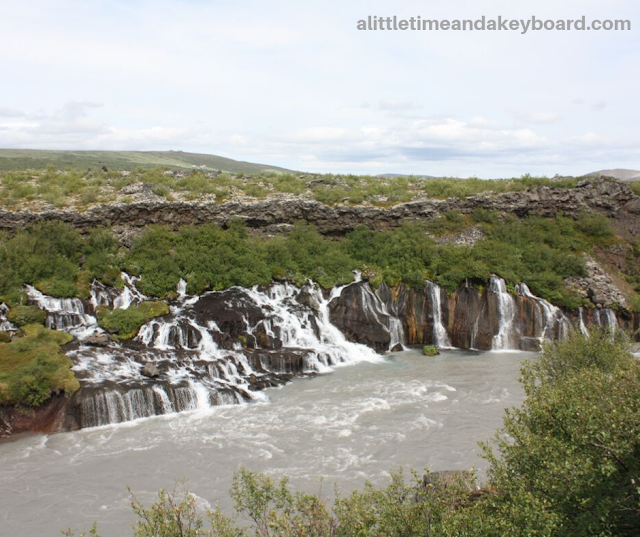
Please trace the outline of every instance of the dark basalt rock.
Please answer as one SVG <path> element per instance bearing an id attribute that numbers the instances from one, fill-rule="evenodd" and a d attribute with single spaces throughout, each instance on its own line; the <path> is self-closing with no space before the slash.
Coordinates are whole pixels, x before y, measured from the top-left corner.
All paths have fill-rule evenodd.
<path id="1" fill-rule="evenodd" d="M 244 351 L 244 353 L 253 369 L 260 372 L 268 371 L 280 374 L 293 375 L 300 375 L 305 373 L 305 359 L 310 353 L 310 351 L 302 349 L 271 350 L 262 349 Z"/>
<path id="2" fill-rule="evenodd" d="M 376 299 L 368 283 L 363 281 L 349 286 L 342 290 L 341 295 L 330 302 L 329 307 L 331 322 L 340 329 L 347 338 L 351 341 L 367 345 L 378 351 L 384 351 L 388 349 L 391 339 L 389 331 L 389 316 L 380 311 L 374 307 Z"/>
<path id="3" fill-rule="evenodd" d="M 66 222 L 83 231 L 98 226 L 111 226 L 120 233 L 123 239 L 130 240 L 132 233 L 153 224 L 164 224 L 176 228 L 186 225 L 213 222 L 224 226 L 233 218 L 242 218 L 250 228 L 270 230 L 288 230 L 292 224 L 302 220 L 314 224 L 320 233 L 333 236 L 342 236 L 365 222 L 373 230 L 392 229 L 407 221 L 429 220 L 449 210 L 459 210 L 464 213 L 471 213 L 476 207 L 524 216 L 531 214 L 552 217 L 561 211 L 567 216 L 576 216 L 585 211 L 595 211 L 614 217 L 625 234 L 637 235 L 640 231 L 640 222 L 637 218 L 640 202 L 628 185 L 610 178 L 597 178 L 581 181 L 575 189 L 564 189 L 549 187 L 538 187 L 522 192 L 512 192 L 496 195 L 490 192 L 462 199 L 450 198 L 446 200 L 430 199 L 414 201 L 387 208 L 369 206 L 327 205 L 304 198 L 284 198 L 275 197 L 260 201 L 246 202 L 231 201 L 219 204 L 212 202 L 170 202 L 163 200 L 150 200 L 127 204 L 100 205 L 81 213 L 70 210 L 52 210 L 40 212 L 0 210 L 0 229 L 13 230 L 22 229 L 42 220 L 57 220 Z"/>
<path id="4" fill-rule="evenodd" d="M 0 406 L 0 441 L 13 435 L 21 433 L 51 433 L 66 430 L 73 430 L 78 428 L 73 418 L 68 415 L 68 410 L 70 399 L 63 395 L 54 395 L 48 401 L 36 408 L 12 405 Z"/>

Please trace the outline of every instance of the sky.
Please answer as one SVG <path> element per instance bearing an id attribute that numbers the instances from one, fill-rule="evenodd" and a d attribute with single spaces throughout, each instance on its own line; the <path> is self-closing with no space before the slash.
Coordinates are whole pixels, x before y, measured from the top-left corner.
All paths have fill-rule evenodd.
<path id="1" fill-rule="evenodd" d="M 155 0 L 0 0 L 0 148 L 140 150 L 179 150 L 208 153 L 313 172 L 384 174 L 389 173 L 490 177 L 533 175 L 577 175 L 595 170 L 618 167 L 640 169 L 640 3 L 636 0 L 535 0 L 363 1 Z M 358 31 L 357 20 L 395 15 L 400 18 L 449 19 L 505 18 L 510 19 L 630 19 L 631 31 L 446 32 Z"/>

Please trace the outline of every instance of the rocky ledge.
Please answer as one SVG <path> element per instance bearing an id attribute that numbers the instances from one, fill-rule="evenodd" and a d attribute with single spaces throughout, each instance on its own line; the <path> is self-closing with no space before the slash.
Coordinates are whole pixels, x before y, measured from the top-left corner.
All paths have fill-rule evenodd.
<path id="1" fill-rule="evenodd" d="M 462 199 L 425 199 L 384 208 L 367 205 L 339 205 L 329 206 L 307 198 L 275 195 L 264 200 L 241 202 L 174 202 L 151 200 L 126 204 L 111 204 L 95 206 L 84 212 L 65 210 L 50 210 L 41 212 L 0 210 L 0 230 L 17 230 L 42 220 L 59 220 L 70 224 L 82 231 L 98 226 L 111 226 L 121 237 L 124 243 L 133 234 L 151 224 L 164 224 L 176 228 L 186 225 L 214 222 L 225 226 L 232 218 L 241 218 L 251 228 L 268 233 L 286 232 L 296 221 L 305 221 L 315 225 L 319 232 L 328 235 L 341 236 L 363 223 L 376 231 L 393 228 L 406 221 L 429 220 L 451 209 L 467 213 L 479 208 L 515 214 L 521 217 L 531 214 L 552 217 L 560 212 L 574 217 L 584 211 L 596 211 L 614 218 L 625 235 L 640 235 L 640 200 L 626 184 L 610 178 L 597 178 L 582 181 L 573 189 L 539 187 L 520 192 L 513 192 L 496 195 L 490 192 Z"/>

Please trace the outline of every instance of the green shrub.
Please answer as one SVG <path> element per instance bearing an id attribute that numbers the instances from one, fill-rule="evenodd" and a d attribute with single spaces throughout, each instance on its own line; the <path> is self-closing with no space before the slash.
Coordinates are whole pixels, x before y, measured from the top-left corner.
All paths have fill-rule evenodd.
<path id="1" fill-rule="evenodd" d="M 576 227 L 589 238 L 595 241 L 599 244 L 606 244 L 610 242 L 614 239 L 615 235 L 608 218 L 603 215 L 595 213 L 582 213 L 576 223 Z"/>
<path id="2" fill-rule="evenodd" d="M 22 404 L 32 406 L 37 406 L 43 403 L 54 393 L 59 392 L 72 393 L 79 388 L 79 384 L 72 371 L 70 360 L 60 352 L 60 346 L 70 341 L 72 337 L 67 333 L 45 329 L 42 325 L 24 325 L 25 336 L 0 343 L 0 404 Z"/>
<path id="3" fill-rule="evenodd" d="M 141 326 L 156 317 L 162 316 L 169 313 L 169 308 L 165 302 L 147 301 L 140 304 L 132 306 L 126 309 L 118 309 L 110 310 L 106 308 L 99 308 L 97 313 L 100 326 L 112 334 L 117 334 L 117 338 L 121 340 L 130 339 L 136 335 Z"/>
<path id="4" fill-rule="evenodd" d="M 537 527 L 546 527 L 545 535 L 564 537 L 584 537 L 611 535 L 637 535 L 640 531 L 640 490 L 637 482 L 640 469 L 640 369 L 628 351 L 628 343 L 623 336 L 612 337 L 608 332 L 594 332 L 589 339 L 574 332 L 567 341 L 547 345 L 539 359 L 527 362 L 523 368 L 523 383 L 527 397 L 521 408 L 507 413 L 504 428 L 496 437 L 497 455 L 485 446 L 485 455 L 489 458 L 491 486 L 499 492 L 489 497 L 489 501 L 481 506 L 484 518 L 496 526 L 496 534 L 507 528 L 519 528 L 512 535 L 529 535 L 534 526 L 531 515 L 535 513 Z"/>
<path id="5" fill-rule="evenodd" d="M 425 345 L 422 350 L 422 354 L 425 356 L 429 356 L 430 357 L 435 356 L 440 354 L 439 350 L 434 346 L 432 345 Z"/>
<path id="6" fill-rule="evenodd" d="M 47 314 L 45 311 L 41 310 L 35 306 L 14 306 L 8 313 L 7 318 L 13 323 L 19 327 L 30 324 L 44 324 Z"/>

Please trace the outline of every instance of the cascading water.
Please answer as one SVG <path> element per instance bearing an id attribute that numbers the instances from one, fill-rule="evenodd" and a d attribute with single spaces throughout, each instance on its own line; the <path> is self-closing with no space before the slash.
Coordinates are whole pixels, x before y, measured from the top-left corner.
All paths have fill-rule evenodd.
<path id="1" fill-rule="evenodd" d="M 79 336 L 86 331 L 86 327 L 93 327 L 97 325 L 97 319 L 93 316 L 87 313 L 84 303 L 78 298 L 56 298 L 45 295 L 30 285 L 26 285 L 26 290 L 29 301 L 48 313 L 46 323 L 47 328 L 75 333 Z"/>
<path id="2" fill-rule="evenodd" d="M 377 321 L 383 330 L 387 331 L 390 335 L 389 350 L 405 349 L 404 344 L 406 338 L 403 325 L 399 318 L 390 312 L 386 304 L 372 291 L 371 287 L 367 284 L 358 286 L 360 294 L 364 314 Z M 356 273 L 356 283 L 360 283 L 359 273 Z"/>
<path id="3" fill-rule="evenodd" d="M 442 312 L 441 293 L 442 291 L 439 285 L 427 280 L 426 285 L 428 289 L 431 303 L 431 307 L 433 326 L 433 341 L 437 348 L 451 348 L 451 343 L 446 329 L 442 321 Z"/>
<path id="4" fill-rule="evenodd" d="M 608 308 L 604 308 L 600 309 L 594 309 L 594 319 L 597 325 L 608 330 L 614 333 L 618 330 L 619 326 L 615 313 L 612 309 Z"/>
<path id="5" fill-rule="evenodd" d="M 514 321 L 516 310 L 514 297 L 507 291 L 505 282 L 502 278 L 492 275 L 490 279 L 489 289 L 496 295 L 498 303 L 499 321 L 499 328 L 498 332 L 493 338 L 493 350 L 505 350 L 517 348 L 513 340 L 514 326 Z"/>
<path id="6" fill-rule="evenodd" d="M 136 286 L 137 278 L 131 276 L 124 272 L 120 275 L 123 282 L 123 288 L 108 287 L 97 281 L 93 282 L 90 292 L 91 296 L 91 304 L 95 309 L 101 306 L 105 306 L 114 309 L 126 309 L 135 304 L 141 303 L 148 298 L 139 291 Z"/>
<path id="7" fill-rule="evenodd" d="M 543 314 L 544 322 L 539 338 L 541 342 L 546 339 L 564 339 L 568 334 L 571 325 L 562 311 L 557 307 L 551 304 L 545 300 L 534 295 L 525 283 L 516 284 L 516 292 L 520 295 L 528 298 L 534 301 L 536 305 Z M 580 310 L 580 322 L 582 322 L 582 313 Z M 554 330 L 558 337 L 553 337 Z"/>
<path id="8" fill-rule="evenodd" d="M 327 299 L 318 287 L 311 283 L 300 289 L 289 284 L 275 284 L 265 288 L 238 288 L 187 298 L 184 283 L 178 286 L 179 301 L 171 305 L 171 314 L 143 325 L 134 341 L 97 348 L 80 342 L 69 353 L 74 363 L 74 370 L 82 384 L 77 407 L 78 420 L 83 427 L 114 423 L 171 412 L 207 409 L 214 405 L 238 403 L 265 398 L 259 388 L 277 385 L 290 380 L 292 375 L 328 372 L 333 367 L 365 360 L 374 361 L 383 359 L 366 346 L 350 342 L 329 320 L 328 303 L 344 289 L 337 287 Z M 218 323 L 226 323 L 224 331 L 219 328 Z"/>
<path id="9" fill-rule="evenodd" d="M 80 300 L 48 297 L 32 287 L 25 288 L 30 302 L 47 311 L 47 326 L 68 331 L 76 337 L 67 352 L 73 363 L 73 369 L 81 384 L 81 389 L 73 398 L 72 414 L 80 427 L 103 425 L 174 412 L 201 410 L 215 405 L 240 403 L 264 398 L 263 389 L 290 381 L 293 376 L 326 372 L 337 366 L 364 361 L 379 361 L 383 358 L 369 347 L 349 341 L 343 332 L 331 322 L 330 312 L 341 311 L 335 321 L 359 314 L 360 327 L 369 325 L 389 333 L 389 339 L 383 337 L 384 349 L 404 344 L 405 334 L 393 300 L 381 299 L 356 272 L 356 282 L 333 289 L 327 297 L 312 281 L 300 288 L 287 283 L 244 289 L 239 287 L 188 297 L 183 279 L 177 285 L 177 299 L 170 304 L 170 313 L 143 325 L 134 340 L 119 342 L 86 336 L 100 330 L 95 317 L 90 314 L 92 306 L 128 307 L 147 298 L 136 289 L 136 279 L 123 274 L 124 289 L 113 289 L 94 281 L 90 306 Z M 559 309 L 532 294 L 525 284 L 517 286 L 517 297 L 507 292 L 505 281 L 493 275 L 488 288 L 497 301 L 498 329 L 494 336 L 478 330 L 478 318 L 470 319 L 472 347 L 476 337 L 488 338 L 495 350 L 528 348 L 533 334 L 538 340 L 563 338 L 570 324 Z M 434 343 L 441 348 L 451 346 L 443 318 L 442 289 L 432 282 L 427 282 Z M 617 321 L 613 310 L 594 310 L 593 322 L 616 329 Z M 525 306 L 531 311 L 530 301 L 535 304 L 533 324 L 525 327 L 518 316 Z M 0 327 L 12 328 L 6 317 L 7 307 L 0 304 Z M 580 311 L 580 329 L 587 330 Z"/>
<path id="10" fill-rule="evenodd" d="M 304 287 L 316 309 L 302 310 L 291 306 L 295 304 L 295 297 L 300 291 L 289 284 L 277 284 L 269 287 L 266 292 L 260 291 L 255 287 L 247 291 L 253 302 L 263 310 L 273 312 L 263 321 L 267 329 L 276 334 L 284 347 L 302 348 L 310 350 L 307 366 L 310 371 L 324 372 L 337 365 L 355 363 L 362 361 L 376 361 L 380 359 L 374 351 L 365 346 L 350 342 L 345 337 L 330 321 L 328 305 L 333 299 L 338 297 L 346 286 L 334 288 L 328 299 L 324 298 L 320 289 L 313 282 Z"/>
<path id="11" fill-rule="evenodd" d="M 187 295 L 187 283 L 184 279 L 180 279 L 178 283 L 176 291 L 177 291 L 178 298 L 179 300 L 183 300 Z"/>
<path id="12" fill-rule="evenodd" d="M 584 319 L 583 308 L 581 307 L 579 308 L 578 309 L 578 328 L 581 334 L 588 338 L 589 336 L 589 331 L 585 324 Z"/>
<path id="13" fill-rule="evenodd" d="M 0 303 L 0 331 L 7 332 L 13 332 L 18 330 L 18 327 L 16 326 L 8 320 L 7 315 L 9 309 L 7 305 L 3 303 Z"/>

